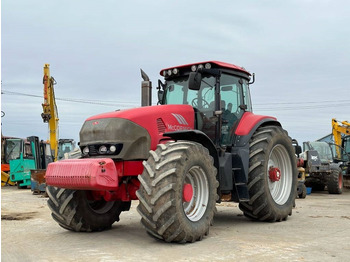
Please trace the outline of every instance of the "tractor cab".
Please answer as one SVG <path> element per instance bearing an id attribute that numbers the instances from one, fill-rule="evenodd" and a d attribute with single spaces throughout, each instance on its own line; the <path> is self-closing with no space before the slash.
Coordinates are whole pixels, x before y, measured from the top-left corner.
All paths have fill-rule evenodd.
<path id="1" fill-rule="evenodd" d="M 190 105 L 194 108 L 195 116 L 195 129 L 202 131 L 217 145 L 225 146 L 232 145 L 233 138 L 235 129 L 244 112 L 252 110 L 249 88 L 250 73 L 239 67 L 229 64 L 214 61 L 165 69 L 161 71 L 161 75 L 165 77 L 165 84 L 159 81 L 158 96 L 160 104 L 181 104 Z"/>

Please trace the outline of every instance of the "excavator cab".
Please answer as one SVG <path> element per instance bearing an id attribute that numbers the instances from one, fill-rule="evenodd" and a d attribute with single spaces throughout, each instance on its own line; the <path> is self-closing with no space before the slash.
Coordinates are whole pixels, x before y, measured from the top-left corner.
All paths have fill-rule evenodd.
<path id="1" fill-rule="evenodd" d="M 73 151 L 75 148 L 75 141 L 72 139 L 59 139 L 58 148 L 58 153 L 57 160 L 60 160 L 64 158 L 64 154 Z"/>

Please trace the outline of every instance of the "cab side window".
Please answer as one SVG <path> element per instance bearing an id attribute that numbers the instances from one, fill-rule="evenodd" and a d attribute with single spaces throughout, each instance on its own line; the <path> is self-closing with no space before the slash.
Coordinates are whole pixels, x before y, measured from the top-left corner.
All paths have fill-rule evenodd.
<path id="1" fill-rule="evenodd" d="M 233 130 L 235 125 L 237 121 L 242 115 L 243 111 L 240 107 L 242 103 L 241 85 L 239 82 L 239 78 L 235 76 L 224 74 L 222 74 L 220 84 L 221 106 L 222 113 L 221 144 L 224 145 L 230 145 L 232 142 L 233 134 Z"/>

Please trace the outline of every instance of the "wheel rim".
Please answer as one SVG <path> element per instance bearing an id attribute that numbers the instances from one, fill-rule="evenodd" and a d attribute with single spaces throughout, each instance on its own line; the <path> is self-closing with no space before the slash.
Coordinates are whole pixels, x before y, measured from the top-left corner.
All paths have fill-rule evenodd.
<path id="1" fill-rule="evenodd" d="M 338 179 L 338 183 L 339 189 L 342 189 L 343 185 L 342 175 L 340 172 Z"/>
<path id="2" fill-rule="evenodd" d="M 113 201 L 105 201 L 104 199 L 98 200 L 89 200 L 87 196 L 87 203 L 90 209 L 96 213 L 99 214 L 104 214 L 110 210 L 111 210 L 114 205 L 115 202 Z"/>
<path id="3" fill-rule="evenodd" d="M 286 203 L 290 195 L 292 184 L 293 175 L 293 171 L 290 159 L 288 152 L 284 146 L 280 145 L 276 145 L 272 150 L 270 154 L 268 163 L 267 172 L 267 177 L 269 189 L 271 195 L 273 199 L 277 204 L 282 205 Z M 269 171 L 276 169 L 280 171 L 280 175 L 279 179 L 271 179 L 271 176 L 269 176 Z"/>
<path id="4" fill-rule="evenodd" d="M 205 173 L 203 169 L 198 166 L 193 166 L 188 172 L 185 177 L 183 185 L 183 192 L 185 186 L 192 185 L 192 198 L 188 201 L 183 201 L 183 209 L 185 214 L 189 220 L 193 221 L 197 221 L 201 219 L 205 212 L 207 208 L 209 197 L 209 187 L 208 180 Z"/>

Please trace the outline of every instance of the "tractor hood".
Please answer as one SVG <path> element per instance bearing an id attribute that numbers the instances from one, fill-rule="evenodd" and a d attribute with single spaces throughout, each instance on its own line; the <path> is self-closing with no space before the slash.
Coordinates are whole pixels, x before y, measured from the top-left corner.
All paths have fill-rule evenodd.
<path id="1" fill-rule="evenodd" d="M 102 114 L 91 117 L 86 120 L 80 132 L 80 147 L 83 149 L 88 146 L 90 156 L 103 157 L 108 157 L 126 160 L 144 159 L 148 159 L 148 153 L 150 149 L 155 150 L 157 145 L 164 138 L 162 133 L 183 130 L 190 130 L 194 129 L 194 111 L 192 107 L 188 105 L 161 105 L 157 106 L 150 106 L 112 112 Z M 104 145 L 108 148 L 99 153 L 99 148 Z M 112 152 L 108 149 L 113 145 L 117 150 Z"/>

